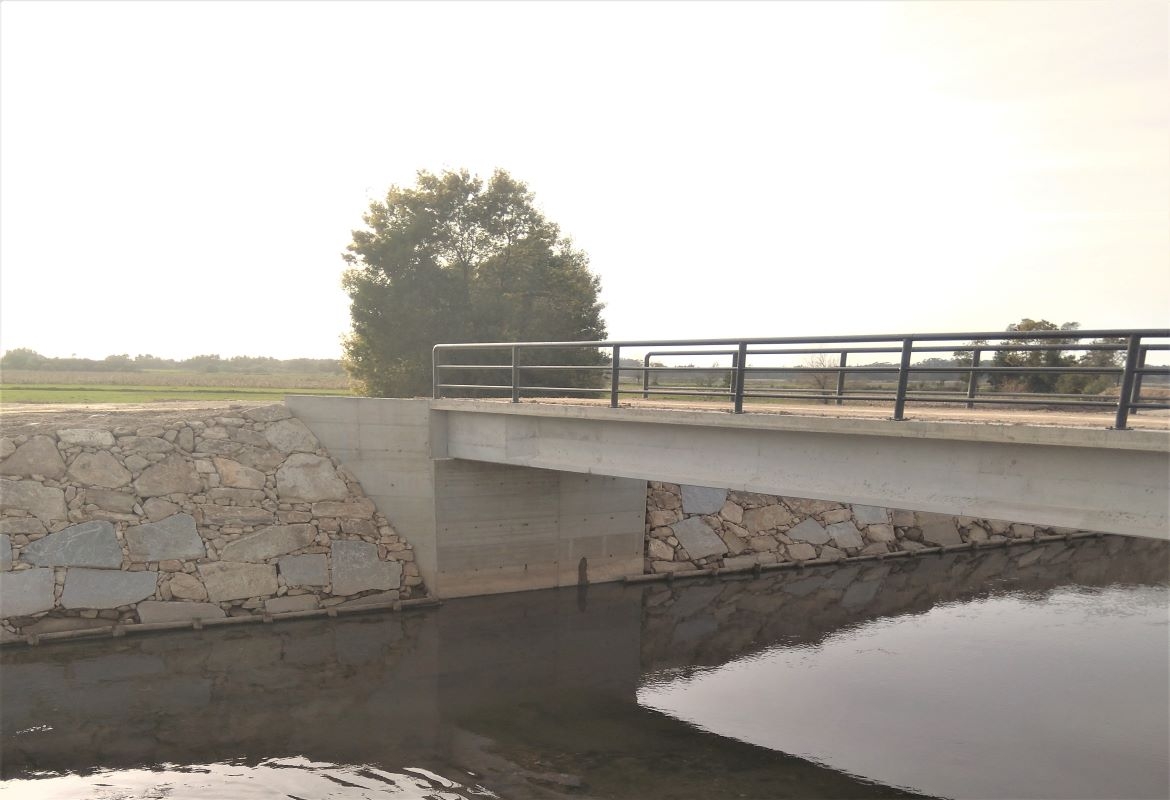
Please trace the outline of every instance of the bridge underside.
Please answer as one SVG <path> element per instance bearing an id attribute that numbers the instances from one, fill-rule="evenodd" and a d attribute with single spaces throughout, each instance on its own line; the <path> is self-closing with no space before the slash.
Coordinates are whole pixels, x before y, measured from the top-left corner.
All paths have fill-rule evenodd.
<path id="1" fill-rule="evenodd" d="M 361 481 L 368 494 L 414 543 L 420 568 L 432 589 L 448 596 L 602 580 L 641 572 L 646 479 L 1164 539 L 1170 538 L 1170 439 L 1165 432 L 830 418 L 473 401 L 289 397 L 289 406 Z"/>

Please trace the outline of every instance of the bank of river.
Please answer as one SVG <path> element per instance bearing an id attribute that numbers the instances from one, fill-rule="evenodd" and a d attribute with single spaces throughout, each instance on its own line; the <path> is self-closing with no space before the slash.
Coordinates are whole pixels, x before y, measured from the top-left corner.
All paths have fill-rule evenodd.
<path id="1" fill-rule="evenodd" d="M 1167 619 L 1169 546 L 1162 542 L 1109 538 L 769 574 L 756 578 L 631 586 L 612 585 L 451 601 L 437 610 L 64 643 L 0 651 L 1 797 L 194 798 L 570 798 L 1167 797 L 1170 642 Z"/>

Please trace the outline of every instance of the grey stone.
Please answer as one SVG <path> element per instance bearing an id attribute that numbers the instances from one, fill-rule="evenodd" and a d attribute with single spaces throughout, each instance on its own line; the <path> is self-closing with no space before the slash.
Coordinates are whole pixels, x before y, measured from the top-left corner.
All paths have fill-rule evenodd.
<path id="1" fill-rule="evenodd" d="M 0 519 L 0 533 L 15 535 L 44 534 L 46 531 L 45 525 L 34 517 L 10 517 Z"/>
<path id="2" fill-rule="evenodd" d="M 65 465 L 57 448 L 56 442 L 51 436 L 39 435 L 31 438 L 0 463 L 0 474 L 24 477 L 38 475 L 51 479 L 59 479 L 65 475 Z"/>
<path id="3" fill-rule="evenodd" d="M 108 451 L 100 451 L 96 453 L 80 453 L 69 466 L 68 475 L 78 483 L 88 486 L 95 486 L 113 489 L 127 485 L 132 477 L 130 471 L 125 467 Z"/>
<path id="4" fill-rule="evenodd" d="M 186 559 L 201 558 L 207 555 L 204 543 L 197 531 L 195 521 L 191 515 L 183 513 L 174 515 L 155 523 L 149 523 L 127 528 L 124 535 L 131 561 L 149 562 L 173 559 Z"/>
<path id="5" fill-rule="evenodd" d="M 336 607 L 342 609 L 385 604 L 395 602 L 400 599 L 400 592 L 396 590 L 392 590 L 368 595 L 341 603 Z"/>
<path id="6" fill-rule="evenodd" d="M 179 512 L 181 507 L 175 503 L 157 498 L 149 498 L 143 505 L 144 511 L 148 519 L 152 521 L 158 521 Z"/>
<path id="7" fill-rule="evenodd" d="M 176 442 L 179 448 L 190 453 L 194 448 L 194 432 L 189 427 L 184 427 L 179 431 Z"/>
<path id="8" fill-rule="evenodd" d="M 312 503 L 312 512 L 314 517 L 330 517 L 350 519 L 370 519 L 376 510 L 373 501 L 366 498 L 358 498 L 347 502 L 335 502 L 331 501 Z"/>
<path id="9" fill-rule="evenodd" d="M 811 544 L 824 544 L 828 542 L 831 537 L 824 527 L 814 520 L 810 518 L 805 520 L 798 525 L 787 531 L 787 536 L 791 539 L 810 543 Z"/>
<path id="10" fill-rule="evenodd" d="M 46 486 L 34 481 L 19 481 L 0 479 L 0 497 L 5 508 L 24 510 L 46 524 L 56 520 L 68 520 L 68 513 L 63 490 Z"/>
<path id="11" fill-rule="evenodd" d="M 95 504 L 101 509 L 118 513 L 127 514 L 132 512 L 137 502 L 137 497 L 133 494 L 105 489 L 90 488 L 85 491 L 85 502 Z"/>
<path id="12" fill-rule="evenodd" d="M 136 491 L 143 497 L 150 497 L 181 493 L 196 493 L 202 490 L 202 484 L 195 471 L 193 464 L 177 454 L 171 453 L 161 461 L 146 468 L 134 483 Z"/>
<path id="13" fill-rule="evenodd" d="M 133 572 L 114 570 L 72 568 L 67 571 L 61 602 L 62 607 L 72 609 L 90 608 L 95 609 L 112 609 L 148 598 L 156 592 L 158 573 L 154 571 Z"/>
<path id="14" fill-rule="evenodd" d="M 261 508 L 247 507 L 203 506 L 202 511 L 202 521 L 204 525 L 223 526 L 252 526 L 272 524 L 276 519 L 273 512 Z"/>
<path id="15" fill-rule="evenodd" d="M 722 555 L 726 553 L 728 548 L 724 541 L 700 518 L 692 517 L 670 526 L 681 545 L 685 548 L 691 559 L 698 559 L 715 555 Z"/>
<path id="16" fill-rule="evenodd" d="M 183 602 L 143 601 L 138 604 L 137 611 L 140 622 L 145 623 L 189 621 L 199 619 L 217 619 L 226 617 L 225 612 L 217 605 L 210 603 Z"/>
<path id="17" fill-rule="evenodd" d="M 728 490 L 723 489 L 686 485 L 681 485 L 682 505 L 684 513 L 691 514 L 714 514 L 719 512 L 727 498 Z"/>
<path id="18" fill-rule="evenodd" d="M 214 602 L 274 595 L 278 589 L 275 565 L 223 562 L 200 564 L 198 569 L 210 600 Z"/>
<path id="19" fill-rule="evenodd" d="M 647 542 L 647 557 L 658 560 L 664 560 L 668 561 L 673 560 L 674 554 L 674 549 L 668 544 L 660 539 L 654 538 L 649 538 Z"/>
<path id="20" fill-rule="evenodd" d="M 220 485 L 224 487 L 247 489 L 263 489 L 265 484 L 265 474 L 258 470 L 246 466 L 235 460 L 219 457 L 214 457 L 213 462 L 220 479 Z"/>
<path id="21" fill-rule="evenodd" d="M 318 440 L 306 425 L 298 419 L 288 418 L 271 423 L 264 431 L 264 436 L 273 447 L 285 453 L 294 452 L 315 452 L 320 446 Z"/>
<path id="22" fill-rule="evenodd" d="M 400 562 L 386 562 L 378 560 L 378 549 L 376 545 L 360 541 L 344 540 L 335 540 L 331 544 L 332 578 L 332 594 L 337 595 L 349 595 L 368 590 L 382 590 L 397 589 L 401 584 L 402 566 Z"/>
<path id="23" fill-rule="evenodd" d="M 179 572 L 172 574 L 167 586 L 173 598 L 180 600 L 189 600 L 202 601 L 207 599 L 207 592 L 201 581 L 196 576 L 186 573 Z"/>
<path id="24" fill-rule="evenodd" d="M 272 557 L 285 554 L 312 544 L 316 536 L 316 528 L 310 524 L 292 524 L 272 526 L 229 542 L 221 549 L 220 558 L 225 561 L 246 562 L 263 562 Z"/>
<path id="25" fill-rule="evenodd" d="M 311 594 L 306 595 L 284 596 L 265 600 L 264 607 L 266 612 L 274 614 L 293 612 L 316 609 L 318 605 L 317 597 Z"/>
<path id="26" fill-rule="evenodd" d="M 803 542 L 799 542 L 787 546 L 787 552 L 789 557 L 794 560 L 809 560 L 816 557 L 816 552 L 814 547 L 810 544 Z"/>
<path id="27" fill-rule="evenodd" d="M 11 540 L 9 534 L 0 534 L 0 571 L 6 571 L 12 568 L 12 557 Z"/>
<path id="28" fill-rule="evenodd" d="M 230 428 L 229 435 L 232 441 L 264 448 L 269 448 L 270 444 L 264 436 L 246 428 Z"/>
<path id="29" fill-rule="evenodd" d="M 960 544 L 962 540 L 953 517 L 942 515 L 921 513 L 919 517 L 919 522 L 922 532 L 923 541 L 929 544 L 938 545 L 945 545 Z"/>
<path id="30" fill-rule="evenodd" d="M 743 517 L 743 526 L 753 534 L 774 529 L 780 526 L 790 525 L 794 519 L 793 515 L 784 507 L 779 505 L 770 505 L 751 509 L 744 512 Z"/>
<path id="31" fill-rule="evenodd" d="M 267 473 L 276 469 L 285 459 L 286 455 L 267 446 L 263 447 L 243 446 L 232 455 L 236 460 L 245 465 Z"/>
<path id="32" fill-rule="evenodd" d="M 838 560 L 846 557 L 846 554 L 840 550 L 834 547 L 828 545 L 824 545 L 821 550 L 818 556 L 820 559 L 831 560 Z"/>
<path id="33" fill-rule="evenodd" d="M 888 524 L 890 520 L 887 508 L 855 504 L 852 506 L 854 518 L 858 525 L 862 527 L 873 524 Z"/>
<path id="34" fill-rule="evenodd" d="M 0 437 L 0 459 L 7 458 L 15 452 L 16 446 L 13 440 L 7 437 Z"/>
<path id="35" fill-rule="evenodd" d="M 349 491 L 329 460 L 318 456 L 301 453 L 295 453 L 287 458 L 284 463 L 276 472 L 277 491 L 283 501 L 290 502 L 313 502 L 323 500 L 345 500 Z"/>
<path id="36" fill-rule="evenodd" d="M 838 548 L 859 548 L 863 547 L 865 543 L 860 533 L 852 522 L 841 522 L 829 525 L 827 529 L 828 534 Z M 789 535 L 793 533 L 790 530 Z"/>
<path id="37" fill-rule="evenodd" d="M 888 524 L 874 524 L 867 527 L 867 534 L 870 540 L 876 542 L 891 542 L 896 540 L 896 535 L 892 526 Z"/>
<path id="38" fill-rule="evenodd" d="M 54 570 L 47 568 L 11 572 L 0 574 L 0 617 L 11 617 L 24 616 L 50 610 L 54 605 Z"/>
<path id="39" fill-rule="evenodd" d="M 114 436 L 110 431 L 97 429 L 63 429 L 56 432 L 58 439 L 68 445 L 75 445 L 99 448 L 113 446 L 115 442 Z"/>
<path id="40" fill-rule="evenodd" d="M 21 555 L 22 560 L 40 567 L 60 566 L 117 569 L 121 566 L 123 558 L 121 547 L 116 537 L 113 525 L 109 521 L 94 520 L 71 526 L 31 543 L 24 548 Z"/>
<path id="41" fill-rule="evenodd" d="M 275 404 L 246 410 L 242 414 L 247 419 L 257 422 L 265 423 L 274 422 L 292 417 L 291 411 L 283 404 Z"/>
<path id="42" fill-rule="evenodd" d="M 118 439 L 118 445 L 125 451 L 133 451 L 141 453 L 165 453 L 174 450 L 173 445 L 162 438 L 150 436 L 129 436 Z"/>
<path id="43" fill-rule="evenodd" d="M 240 506 L 260 506 L 266 497 L 263 491 L 254 489 L 226 488 L 214 488 L 208 490 L 207 494 L 214 504 L 224 500 Z"/>
<path id="44" fill-rule="evenodd" d="M 328 564 L 324 553 L 282 557 L 278 561 L 279 572 L 288 587 L 313 586 L 324 586 L 328 584 Z"/>

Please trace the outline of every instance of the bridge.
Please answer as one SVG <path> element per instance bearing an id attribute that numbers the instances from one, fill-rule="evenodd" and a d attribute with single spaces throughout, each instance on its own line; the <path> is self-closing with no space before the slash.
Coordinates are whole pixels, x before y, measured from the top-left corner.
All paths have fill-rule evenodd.
<path id="1" fill-rule="evenodd" d="M 435 349 L 435 375 L 458 374 L 458 380 L 436 379 L 434 399 L 288 397 L 288 406 L 361 482 L 367 493 L 414 545 L 421 572 L 432 590 L 446 597 L 622 579 L 643 572 L 647 480 L 651 480 L 1165 539 L 1170 538 L 1170 441 L 1164 400 L 1153 396 L 1152 383 L 1170 377 L 1170 368 L 1147 365 L 1147 355 L 1170 349 L 1170 331 L 1090 331 L 1079 334 L 1099 341 L 1078 345 L 1056 336 L 1032 334 L 1047 344 L 1009 342 L 1002 333 L 905 335 L 889 337 L 838 338 L 832 341 L 788 340 L 441 345 Z M 670 351 L 734 353 L 734 365 L 703 368 L 642 366 L 627 374 L 620 355 L 636 347 L 655 354 L 644 365 Z M 997 353 L 1011 345 L 1025 364 L 981 363 L 977 351 L 964 369 L 915 364 L 925 354 L 1000 337 L 999 345 L 975 345 Z M 1115 382 L 1116 395 L 1025 392 L 1027 374 L 1054 380 L 1092 376 Z M 960 392 L 945 384 L 928 389 L 911 379 L 942 371 L 967 373 Z M 782 378 L 811 370 L 813 375 L 833 375 L 820 391 L 795 391 Z M 846 364 L 851 353 L 899 352 L 899 367 Z M 837 353 L 833 367 L 785 366 L 765 359 Z M 679 374 L 729 373 L 726 387 L 717 390 L 680 381 Z M 1091 357 L 1047 367 L 1042 359 L 1078 348 Z M 853 390 L 848 384 L 870 374 L 893 376 L 886 393 L 879 382 Z M 533 356 L 565 350 L 589 355 L 539 364 Z M 1033 408 L 1032 424 L 1020 424 L 1027 412 L 1010 411 L 1011 424 L 994 421 L 996 413 L 1023 406 Z M 730 407 L 679 405 L 679 398 L 728 400 Z M 503 347 L 512 355 L 508 364 L 486 363 L 484 356 Z M 606 347 L 610 364 L 582 364 Z M 491 381 L 502 370 L 512 378 L 508 385 Z M 758 405 L 792 399 L 811 405 Z M 567 375 L 579 381 L 576 386 L 554 385 Z M 955 419 L 955 410 L 974 415 L 975 422 Z M 599 401 L 598 374 L 609 379 Z M 663 397 L 675 406 L 646 408 Z M 675 383 L 652 382 L 650 375 L 666 376 Z M 488 377 L 468 383 L 466 374 Z"/>

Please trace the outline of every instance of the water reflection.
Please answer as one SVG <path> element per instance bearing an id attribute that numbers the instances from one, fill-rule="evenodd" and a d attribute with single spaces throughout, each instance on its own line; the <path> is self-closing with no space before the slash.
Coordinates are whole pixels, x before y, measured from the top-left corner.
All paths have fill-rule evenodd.
<path id="1" fill-rule="evenodd" d="M 1014 601 L 996 612 L 996 627 L 1051 642 L 1090 640 L 1084 621 L 1095 613 L 1113 621 L 1132 602 L 1130 620 L 1146 620 L 1143 600 L 1082 603 L 1080 617 L 1021 624 L 1021 608 L 1049 603 L 1019 600 L 1023 591 L 1042 597 L 1061 586 L 1165 585 L 1168 559 L 1165 543 L 1112 538 L 774 574 L 757 579 L 641 587 L 605 586 L 453 601 L 437 611 L 179 633 L 3 651 L 1 674 L 4 796 L 70 796 L 110 790 L 110 797 L 172 797 L 478 797 L 895 797 L 912 793 L 873 780 L 934 792 L 925 770 L 887 775 L 862 764 L 770 737 L 790 715 L 767 704 L 805 698 L 879 739 L 881 719 L 923 704 L 918 690 L 929 676 L 952 674 L 941 654 L 963 649 L 968 634 L 954 623 L 916 628 L 937 613 L 978 616 L 981 603 Z M 1048 666 L 1020 662 L 982 681 L 957 672 L 949 684 L 975 693 L 998 693 L 1024 675 L 1072 669 L 1075 659 L 1056 649 Z M 834 650 L 839 641 L 868 652 L 873 662 L 841 660 L 841 671 L 830 677 L 814 669 L 793 681 L 793 665 L 776 654 Z M 929 737 L 1001 738 L 1006 720 L 985 717 L 933 719 Z M 642 698 L 685 698 L 694 709 L 719 709 L 719 725 L 661 703 L 664 709 L 699 722 L 721 736 L 637 703 Z M 884 624 L 910 624 L 917 632 L 916 647 L 882 636 Z M 1161 657 L 1126 651 L 1165 669 L 1165 625 L 1150 632 L 1146 642 L 1164 643 Z M 883 707 L 877 685 L 902 686 L 905 705 Z M 718 676 L 728 663 L 738 695 L 695 677 Z M 1155 726 L 1122 734 L 1164 744 L 1166 734 Z M 911 665 L 892 666 L 882 649 L 914 651 Z M 844 677 L 853 672 L 875 691 L 853 692 Z M 1085 704 L 1042 698 L 1072 712 Z M 1033 743 L 1014 755 L 1026 766 Z M 1118 769 L 1096 752 L 1100 770 Z M 894 753 L 889 759 L 913 765 L 916 759 Z M 1165 706 L 1152 687 L 1146 697 Z M 1106 636 L 1099 647 L 1118 646 Z"/>

